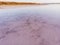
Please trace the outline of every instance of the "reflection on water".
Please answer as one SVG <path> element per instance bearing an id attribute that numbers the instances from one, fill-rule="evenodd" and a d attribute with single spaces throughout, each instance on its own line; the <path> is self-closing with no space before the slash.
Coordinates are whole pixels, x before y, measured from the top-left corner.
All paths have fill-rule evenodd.
<path id="1" fill-rule="evenodd" d="M 0 19 L 2 21 L 2 20 L 5 20 L 5 17 L 7 21 L 7 18 L 9 18 L 8 20 L 11 20 L 12 18 L 14 18 L 13 21 L 15 18 L 18 18 L 19 16 L 32 16 L 35 15 L 35 16 L 39 16 L 49 21 L 48 22 L 50 22 L 50 23 L 52 22 L 54 24 L 54 21 L 57 24 L 58 23 L 59 25 L 60 22 L 59 19 L 60 19 L 60 6 L 55 4 L 55 5 L 41 5 L 41 6 L 18 6 L 13 8 L 8 8 L 8 9 L 0 9 L 0 17 L 1 17 L 1 19 Z M 3 17 L 3 19 L 2 18 Z M 10 18 L 11 18 L 11 19 Z"/>

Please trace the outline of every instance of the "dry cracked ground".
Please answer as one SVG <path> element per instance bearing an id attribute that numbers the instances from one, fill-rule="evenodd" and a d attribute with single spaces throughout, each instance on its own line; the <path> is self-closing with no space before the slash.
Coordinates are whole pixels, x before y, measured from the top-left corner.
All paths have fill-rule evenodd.
<path id="1" fill-rule="evenodd" d="M 44 19 L 45 18 L 39 15 L 41 14 L 38 14 L 34 15 L 36 14 L 32 15 L 34 14 L 30 15 L 30 13 L 28 17 L 28 14 L 25 13 L 24 15 L 23 13 L 21 17 L 20 14 L 12 15 L 14 16 L 9 16 L 10 13 L 3 13 L 9 15 L 7 16 L 0 16 L 0 45 L 60 45 L 60 38 L 59 34 L 60 36 L 60 31 L 57 30 L 60 30 L 60 26 L 52 23 L 52 25 L 49 21 L 48 23 L 49 18 L 48 20 Z M 1 12 L 0 15 L 2 14 Z M 3 11 L 2 10 L 2 12 L 3 12 Z"/>

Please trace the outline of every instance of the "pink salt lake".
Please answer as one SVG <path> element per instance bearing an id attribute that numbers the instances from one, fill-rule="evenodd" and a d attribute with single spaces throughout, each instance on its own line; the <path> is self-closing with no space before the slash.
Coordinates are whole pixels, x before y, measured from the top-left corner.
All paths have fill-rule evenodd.
<path id="1" fill-rule="evenodd" d="M 34 6 L 24 6 L 20 7 L 22 6 L 18 7 L 16 7 L 8 8 L 10 7 L 3 9 L 4 8 L 0 9 L 0 45 L 60 45 L 60 6 L 55 4 L 56 5 L 48 5 Z"/>

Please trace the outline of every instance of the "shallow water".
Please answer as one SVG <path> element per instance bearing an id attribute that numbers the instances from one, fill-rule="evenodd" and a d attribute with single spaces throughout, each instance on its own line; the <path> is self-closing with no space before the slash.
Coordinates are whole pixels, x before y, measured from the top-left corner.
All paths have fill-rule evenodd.
<path id="1" fill-rule="evenodd" d="M 12 19 L 12 20 L 16 20 L 11 18 L 16 18 L 14 17 L 18 18 L 18 16 L 33 16 L 33 15 L 36 16 L 42 17 L 42 18 L 47 20 L 47 22 L 54 24 L 58 24 L 59 26 L 60 20 L 59 22 L 60 16 L 60 12 L 59 14 L 60 10 L 60 6 L 58 5 L 43 5 L 39 6 L 23 6 L 11 8 L 5 9 L 0 9 L 0 17 L 2 18 L 3 16 L 3 20 L 2 21 L 6 19 L 7 20 L 6 18 L 9 18 L 8 21 Z M 19 18 L 20 18 L 21 17 L 19 17 Z"/>
<path id="2" fill-rule="evenodd" d="M 0 9 L 0 35 L 1 33 L 0 38 L 0 45 L 60 45 L 60 35 L 59 37 L 60 33 L 60 6 L 58 5 L 42 5 L 40 6 L 24 6 L 20 7 L 22 6 L 18 7 L 8 8 Z"/>

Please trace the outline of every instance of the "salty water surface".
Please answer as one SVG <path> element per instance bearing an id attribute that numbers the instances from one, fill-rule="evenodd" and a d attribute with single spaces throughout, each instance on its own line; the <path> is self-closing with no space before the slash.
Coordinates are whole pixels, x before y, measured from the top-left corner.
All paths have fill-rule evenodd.
<path id="1" fill-rule="evenodd" d="M 24 6 L 16 7 L 8 8 L 0 9 L 0 45 L 60 45 L 60 6 L 58 5 L 42 5 L 40 6 Z"/>

